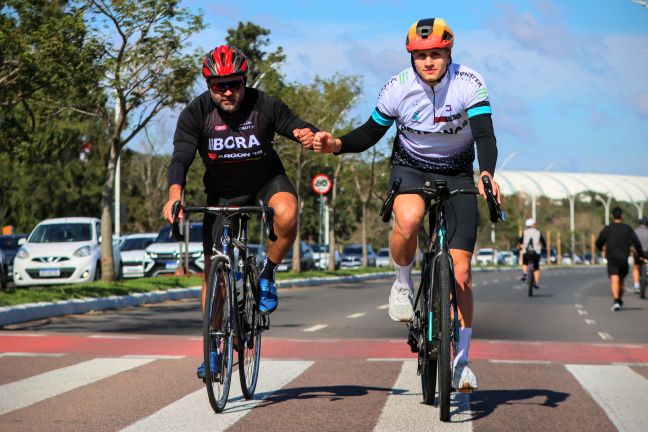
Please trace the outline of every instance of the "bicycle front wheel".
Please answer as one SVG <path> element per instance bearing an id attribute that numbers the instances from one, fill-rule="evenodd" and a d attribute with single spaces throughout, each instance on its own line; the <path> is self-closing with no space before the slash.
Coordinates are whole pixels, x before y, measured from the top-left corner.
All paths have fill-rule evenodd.
<path id="1" fill-rule="evenodd" d="M 648 267 L 644 264 L 643 263 L 640 267 L 640 297 L 641 299 L 645 299 L 646 295 L 646 290 L 648 286 Z"/>
<path id="2" fill-rule="evenodd" d="M 225 262 L 212 262 L 208 283 L 205 301 L 205 310 L 203 314 L 203 343 L 205 375 L 204 381 L 206 385 L 210 404 L 217 414 L 223 411 L 227 402 L 230 386 L 233 363 L 232 334 L 233 308 L 231 296 L 231 285 L 230 272 L 226 269 Z"/>
<path id="3" fill-rule="evenodd" d="M 261 316 L 258 312 L 256 292 L 258 288 L 258 270 L 254 259 L 249 259 L 247 265 L 242 290 L 239 297 L 238 325 L 240 339 L 238 345 L 238 351 L 239 373 L 242 392 L 246 399 L 252 399 L 256 388 L 260 361 L 261 343 L 261 328 L 260 324 Z"/>
<path id="4" fill-rule="evenodd" d="M 434 405 L 435 401 L 435 397 L 437 370 L 437 354 L 434 339 L 433 326 L 433 319 L 432 294 L 430 286 L 432 278 L 431 270 L 421 272 L 423 276 L 421 283 L 421 288 L 422 296 L 417 305 L 416 317 L 418 321 L 417 327 L 420 335 L 419 350 L 419 368 L 422 386 L 423 402 L 428 405 Z"/>
<path id="5" fill-rule="evenodd" d="M 438 376 L 440 420 L 444 422 L 449 421 L 450 415 L 450 396 L 452 389 L 451 347 L 452 343 L 452 328 L 453 324 L 451 314 L 451 293 L 455 291 L 453 288 L 455 281 L 451 263 L 451 258 L 447 253 L 439 256 L 435 268 L 437 277 L 435 280 L 437 281 L 439 304 L 439 337 Z"/>

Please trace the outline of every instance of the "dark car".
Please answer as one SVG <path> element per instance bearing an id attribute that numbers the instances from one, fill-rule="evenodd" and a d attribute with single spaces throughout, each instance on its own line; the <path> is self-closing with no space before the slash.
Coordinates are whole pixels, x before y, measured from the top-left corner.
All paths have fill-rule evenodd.
<path id="1" fill-rule="evenodd" d="M 310 270 L 315 268 L 315 262 L 313 252 L 310 246 L 306 243 L 302 241 L 300 244 L 300 266 L 302 271 L 306 270 Z M 286 255 L 282 261 L 277 267 L 277 271 L 292 271 L 293 248 L 291 247 Z"/>
<path id="2" fill-rule="evenodd" d="M 8 281 L 13 280 L 13 264 L 16 253 L 20 247 L 19 243 L 20 239 L 27 238 L 28 234 L 15 234 L 11 235 L 4 235 L 0 236 L 0 248 L 4 257 L 4 266 L 0 268 L 4 269 L 3 280 Z"/>
<path id="3" fill-rule="evenodd" d="M 342 253 L 341 268 L 360 268 L 362 265 L 363 255 L 362 248 L 362 244 L 350 244 L 345 246 Z M 371 245 L 367 244 L 367 263 L 369 267 L 375 267 L 377 256 Z"/>

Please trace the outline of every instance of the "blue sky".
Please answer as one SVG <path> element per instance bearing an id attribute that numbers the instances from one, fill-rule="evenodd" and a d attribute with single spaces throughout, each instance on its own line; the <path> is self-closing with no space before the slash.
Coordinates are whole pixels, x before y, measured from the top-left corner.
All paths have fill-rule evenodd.
<path id="1" fill-rule="evenodd" d="M 225 42 L 226 29 L 235 27 L 239 21 L 250 21 L 270 30 L 271 44 L 284 47 L 288 60 L 280 67 L 290 81 L 308 83 L 316 76 L 329 77 L 336 73 L 363 76 L 363 94 L 351 114 L 360 125 L 370 115 L 381 87 L 392 75 L 409 66 L 409 57 L 403 46 L 408 26 L 419 19 L 438 16 L 445 18 L 455 33 L 454 62 L 467 65 L 479 71 L 488 84 L 499 151 L 498 169 L 507 158 L 506 170 L 589 172 L 648 175 L 648 8 L 628 0 L 568 1 L 541 0 L 531 1 L 419 1 L 379 0 L 221 1 L 185 0 L 184 5 L 195 10 L 202 9 L 208 28 L 192 38 L 192 46 L 208 50 Z"/>

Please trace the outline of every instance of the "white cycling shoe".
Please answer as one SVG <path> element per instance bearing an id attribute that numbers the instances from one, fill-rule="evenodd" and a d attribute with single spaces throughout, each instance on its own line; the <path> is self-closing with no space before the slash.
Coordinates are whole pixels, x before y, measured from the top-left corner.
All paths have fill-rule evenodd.
<path id="1" fill-rule="evenodd" d="M 391 319 L 395 321 L 406 322 L 412 321 L 414 315 L 413 306 L 413 289 L 411 286 L 395 281 L 391 289 L 389 300 L 389 315 Z"/>
<path id="2" fill-rule="evenodd" d="M 477 378 L 473 372 L 470 367 L 470 363 L 461 362 L 457 364 L 453 369 L 453 378 L 452 385 L 455 390 L 461 393 L 470 393 L 478 389 L 478 382 Z"/>

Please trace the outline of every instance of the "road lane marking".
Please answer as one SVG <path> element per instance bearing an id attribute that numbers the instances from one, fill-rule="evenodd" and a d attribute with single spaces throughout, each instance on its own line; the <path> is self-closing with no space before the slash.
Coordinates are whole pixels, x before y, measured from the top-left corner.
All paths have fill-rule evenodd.
<path id="1" fill-rule="evenodd" d="M 576 309 L 583 308 L 583 305 L 581 304 L 575 304 L 575 307 L 578 308 Z"/>
<path id="2" fill-rule="evenodd" d="M 88 336 L 88 338 L 97 339 L 142 339 L 142 337 L 141 336 L 131 335 L 106 335 L 96 334 L 98 335 L 94 335 Z"/>
<path id="3" fill-rule="evenodd" d="M 579 315 L 583 316 L 584 315 L 588 315 L 587 311 L 582 309 L 577 309 Z"/>
<path id="4" fill-rule="evenodd" d="M 311 327 L 304 329 L 303 332 L 313 332 L 318 331 L 327 327 L 329 326 L 326 324 L 318 324 Z"/>
<path id="5" fill-rule="evenodd" d="M 648 430 L 648 393 L 648 381 L 642 376 L 626 366 L 594 365 L 565 365 L 566 368 L 588 392 L 606 413 L 614 425 L 621 431 L 638 432 Z"/>
<path id="6" fill-rule="evenodd" d="M 362 312 L 364 313 L 356 313 L 346 316 L 346 318 L 353 319 L 362 317 L 366 315 L 366 313 Z"/>
<path id="7" fill-rule="evenodd" d="M 488 361 L 490 362 L 488 363 L 500 364 L 524 364 L 545 365 L 549 365 L 553 363 L 551 361 L 543 360 L 520 360 L 498 359 L 492 359 Z"/>
<path id="8" fill-rule="evenodd" d="M 605 332 L 598 332 L 598 335 L 604 340 L 612 340 L 613 338 L 609 333 Z"/>
<path id="9" fill-rule="evenodd" d="M 0 415 L 29 406 L 33 404 L 49 398 L 128 370 L 152 362 L 152 359 L 130 359 L 108 358 L 98 358 L 51 371 L 0 386 Z"/>
<path id="10" fill-rule="evenodd" d="M 18 352 L 6 352 L 4 353 L 0 353 L 0 357 L 61 357 L 67 354 L 62 353 L 38 353 Z"/>
<path id="11" fill-rule="evenodd" d="M 494 284 L 495 283 L 499 283 L 499 279 L 493 279 Z"/>
<path id="12" fill-rule="evenodd" d="M 388 309 L 389 305 L 390 304 L 383 304 L 385 305 L 378 306 L 377 309 L 379 310 L 383 310 Z"/>
<path id="13" fill-rule="evenodd" d="M 417 359 L 403 362 L 401 370 L 392 388 L 392 392 L 388 397 L 373 432 L 406 430 L 407 431 L 473 431 L 471 420 L 473 416 L 470 410 L 469 395 L 457 393 L 451 394 L 450 423 L 440 422 L 438 408 L 421 403 L 422 399 L 421 378 L 417 374 Z"/>
<path id="14" fill-rule="evenodd" d="M 255 394 L 253 400 L 245 400 L 242 395 L 238 373 L 233 373 L 230 388 L 229 399 L 224 412 L 216 415 L 210 405 L 206 392 L 204 388 L 190 394 L 163 408 L 155 413 L 132 424 L 121 430 L 127 432 L 140 431 L 144 432 L 153 431 L 223 431 L 237 422 L 255 407 L 263 404 L 263 400 L 278 391 L 304 372 L 312 365 L 313 361 L 282 361 L 264 360 L 260 363 L 259 378 Z"/>
<path id="15" fill-rule="evenodd" d="M 133 354 L 129 355 L 124 355 L 119 358 L 136 359 L 142 359 L 165 360 L 177 360 L 186 358 L 186 356 L 180 355 L 159 355 L 155 354 L 151 355 L 139 354 Z"/>
<path id="16" fill-rule="evenodd" d="M 4 333 L 3 332 L 2 337 L 41 337 L 46 336 L 46 334 L 36 333 Z"/>
<path id="17" fill-rule="evenodd" d="M 596 323 L 596 321 L 592 319 L 585 319 L 585 322 L 590 325 L 595 325 Z"/>

